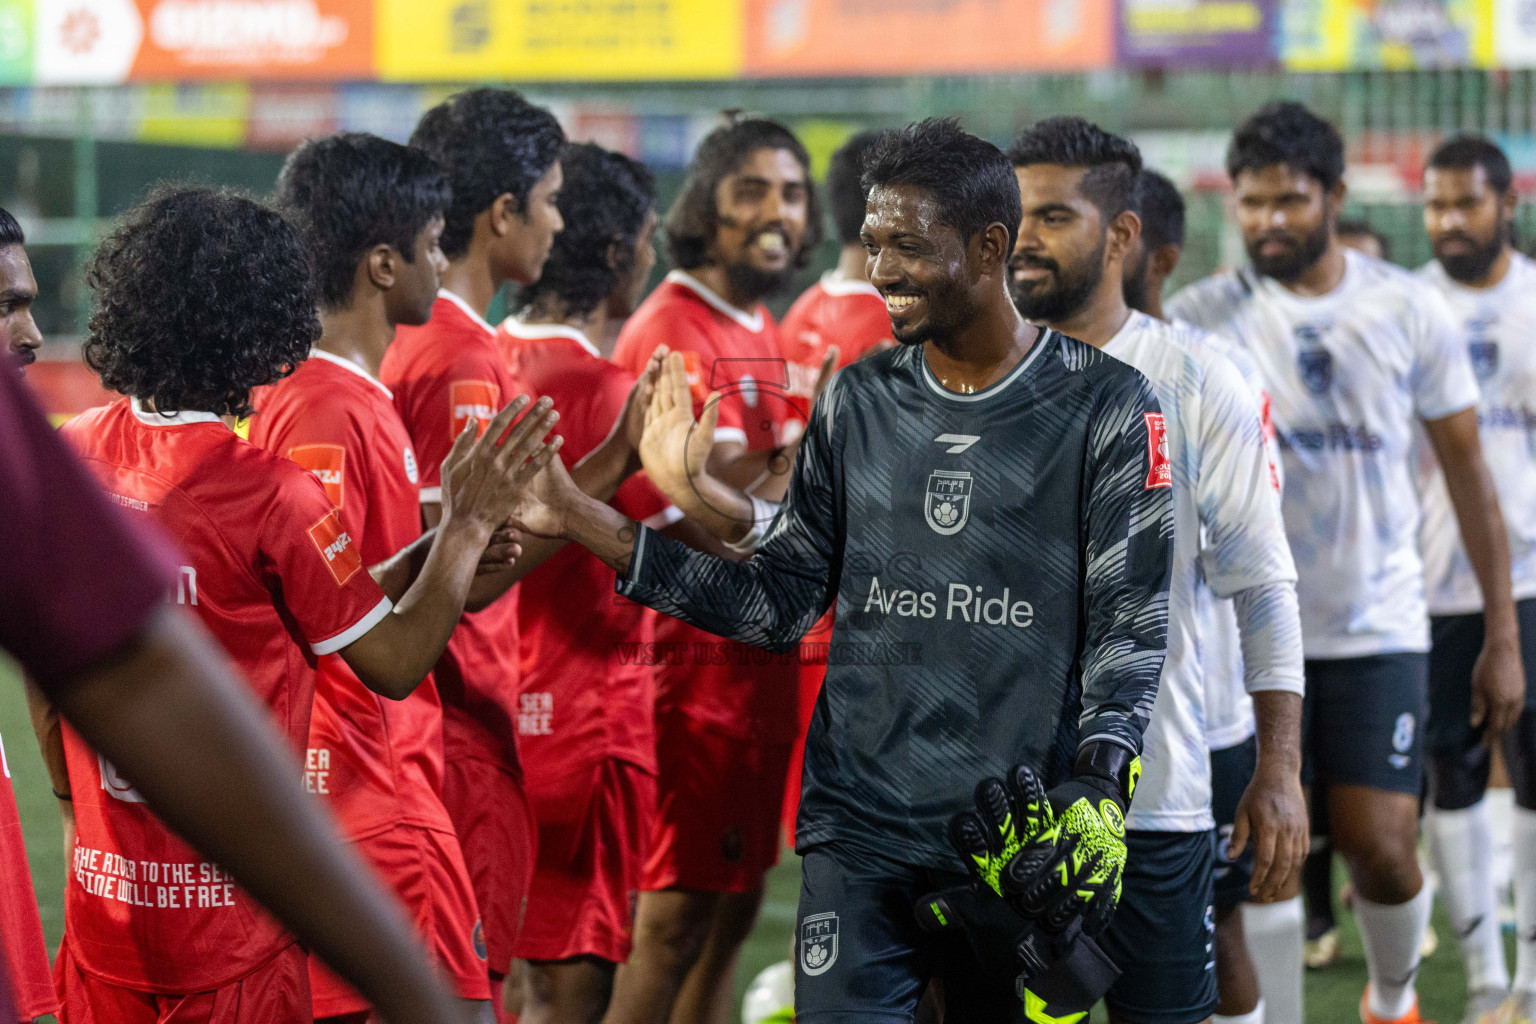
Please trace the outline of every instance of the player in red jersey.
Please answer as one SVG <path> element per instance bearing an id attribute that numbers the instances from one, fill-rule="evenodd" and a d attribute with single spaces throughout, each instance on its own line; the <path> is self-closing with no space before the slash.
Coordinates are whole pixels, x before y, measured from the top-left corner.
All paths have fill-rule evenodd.
<path id="1" fill-rule="evenodd" d="M 306 142 L 291 154 L 277 181 L 278 208 L 302 230 L 315 269 L 322 333 L 309 360 L 278 384 L 257 390 L 249 440 L 297 463 L 318 476 L 368 565 L 386 562 L 421 536 L 418 462 L 389 391 L 376 378 L 397 324 L 421 325 L 430 317 L 444 261 L 438 243 L 448 196 L 448 185 L 429 156 L 371 135 L 343 134 Z M 306 785 L 332 805 L 347 835 L 404 902 L 438 965 L 481 1020 L 492 1017 L 478 907 L 453 824 L 439 796 L 443 771 L 441 704 L 430 677 L 403 701 L 386 701 L 365 687 L 339 656 L 320 658 L 307 752 Z M 361 996 L 312 958 L 310 974 L 315 1016 L 361 1023 L 369 1008 Z M 472 587 L 467 606 L 474 607 L 487 597 Z"/>
<path id="2" fill-rule="evenodd" d="M 400 328 L 381 365 L 381 380 L 391 390 L 422 465 L 422 520 L 431 527 L 440 513 L 435 464 L 467 417 L 523 389 L 507 365 L 484 315 L 497 290 L 507 281 L 525 284 L 537 280 L 562 222 L 557 206 L 564 135 L 553 116 L 509 90 L 478 89 L 456 95 L 425 114 L 410 141 L 441 166 L 453 190 L 440 245 L 449 262 L 430 321 L 425 326 Z M 534 862 L 536 835 L 516 749 L 520 663 L 516 588 L 483 611 L 467 615 L 434 673 L 443 700 L 445 768 L 442 796 L 457 829 L 481 912 L 493 985 L 508 974 Z M 636 451 L 647 394 L 627 405 L 629 422 L 572 469 L 579 487 L 605 500 L 638 465 Z M 494 580 L 508 586 L 559 547 L 536 539 L 526 543 L 518 563 Z M 516 1006 L 521 986 L 507 985 L 499 1007 L 510 1014 Z"/>
<path id="3" fill-rule="evenodd" d="M 763 659 L 746 648 L 669 619 L 658 623 L 658 639 L 686 645 L 684 664 L 660 669 L 657 720 L 660 767 L 658 816 L 637 915 L 635 950 L 618 977 L 609 1021 L 719 1022 L 726 1020 L 737 954 L 757 915 L 764 873 L 777 860 L 780 816 L 788 758 L 799 724 L 794 656 Z M 634 371 L 662 344 L 682 353 L 696 384 L 698 402 L 711 390 L 724 391 L 711 459 L 714 474 L 740 488 L 764 479 L 781 494 L 788 468 L 783 427 L 792 410 L 785 365 L 772 318 L 758 300 L 786 289 L 820 238 L 820 218 L 805 150 L 793 134 L 773 121 L 738 120 L 714 131 L 700 145 L 683 188 L 663 224 L 674 269 L 622 328 L 613 359 Z"/>
<path id="4" fill-rule="evenodd" d="M 236 437 L 231 418 L 250 414 L 250 388 L 274 382 L 305 357 L 318 333 L 308 261 L 298 234 L 275 213 L 232 193 L 190 189 L 157 193 L 100 247 L 87 273 L 100 298 L 83 354 L 108 388 L 131 396 L 72 420 L 63 430 L 120 506 L 150 515 L 179 543 L 183 560 L 174 579 L 174 602 L 194 610 L 227 651 L 290 742 L 301 748 L 308 730 L 316 657 L 337 652 L 373 690 L 401 699 L 426 675 L 454 627 L 482 552 L 525 481 L 559 446 L 537 444 L 554 417 L 528 416 L 501 448 L 466 431 L 449 459 L 454 514 L 442 526 L 419 574 L 396 604 L 364 568 L 360 552 L 319 482 L 307 471 Z M 312 1020 L 306 953 L 215 864 L 200 858 L 149 812 L 137 790 L 66 725 L 61 732 L 76 831 L 66 898 L 66 936 L 55 969 L 65 1021 L 298 1022 Z M 520 406 L 515 402 L 491 421 L 498 437 Z"/>
<path id="5" fill-rule="evenodd" d="M 629 957 L 633 911 L 655 806 L 655 613 L 615 595 L 606 567 L 583 549 L 569 545 L 521 583 L 522 669 L 518 742 L 539 831 L 538 862 L 515 955 L 526 962 L 523 1021 L 599 1021 L 609 1003 L 615 967 Z M 602 356 L 608 324 L 635 310 L 654 264 L 655 186 L 644 166 L 588 143 L 570 148 L 562 158 L 563 183 L 558 206 L 566 224 L 537 283 L 519 289 L 511 316 L 497 330 L 513 374 L 554 401 L 561 412 L 562 456 L 569 464 L 601 444 L 623 407 L 634 376 Z M 646 479 L 637 476 L 619 489 L 612 504 L 629 516 L 678 537 L 698 533 Z"/>

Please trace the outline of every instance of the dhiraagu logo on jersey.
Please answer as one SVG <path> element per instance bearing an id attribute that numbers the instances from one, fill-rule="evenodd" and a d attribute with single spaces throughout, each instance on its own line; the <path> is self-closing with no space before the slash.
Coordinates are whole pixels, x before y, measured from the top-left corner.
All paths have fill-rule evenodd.
<path id="1" fill-rule="evenodd" d="M 928 479 L 924 501 L 924 516 L 928 524 L 936 533 L 946 536 L 957 534 L 967 523 L 970 511 L 972 487 L 972 474 L 964 471 L 934 470 Z"/>
<path id="2" fill-rule="evenodd" d="M 833 966 L 837 958 L 839 925 L 838 916 L 834 911 L 807 916 L 800 924 L 800 967 L 807 975 L 814 976 L 824 973 Z"/>

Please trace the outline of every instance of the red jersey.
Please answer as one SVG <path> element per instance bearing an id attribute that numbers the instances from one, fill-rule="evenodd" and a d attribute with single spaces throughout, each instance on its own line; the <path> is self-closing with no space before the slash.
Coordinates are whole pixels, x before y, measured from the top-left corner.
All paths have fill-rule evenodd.
<path id="1" fill-rule="evenodd" d="M 722 392 L 715 441 L 737 441 L 756 451 L 780 446 L 791 409 L 785 365 L 772 317 L 761 305 L 751 315 L 733 307 L 689 274 L 673 270 L 625 323 L 615 347 L 614 362 L 638 375 L 658 344 L 685 354 L 698 412 L 704 397 L 712 390 Z M 711 634 L 664 616 L 657 623 L 658 640 L 677 645 L 677 661 L 662 667 L 658 680 L 661 700 L 726 735 L 763 742 L 790 742 L 798 732 L 797 659 L 794 655 L 773 655 Z"/>
<path id="2" fill-rule="evenodd" d="M 801 294 L 786 314 L 779 330 L 783 354 L 788 363 L 788 379 L 791 393 L 804 404 L 811 398 L 817 374 L 828 347 L 835 344 L 839 347 L 838 368 L 854 363 L 870 350 L 895 344 L 884 299 L 873 286 L 863 281 L 851 281 L 835 278 L 829 273 Z"/>
<path id="3" fill-rule="evenodd" d="M 50 966 L 21 829 L 19 814 L 4 745 L 0 741 L 0 960 L 9 976 L 11 1001 L 15 1011 L 9 1021 L 30 1021 L 59 1011 L 59 1002 L 52 982 Z"/>
<path id="4" fill-rule="evenodd" d="M 257 391 L 249 440 L 308 469 L 322 482 L 349 535 L 356 539 L 365 566 L 383 561 L 420 537 L 419 465 L 389 390 L 354 362 L 317 349 L 289 378 Z M 404 701 L 385 699 L 367 688 L 337 654 L 320 658 L 306 757 L 305 788 L 328 798 L 348 838 L 362 839 L 402 823 L 452 832 L 452 824 L 438 794 L 442 776 L 442 711 L 436 688 L 430 675 Z"/>
<path id="5" fill-rule="evenodd" d="M 519 744 L 531 790 L 549 791 L 563 778 L 589 788 L 591 766 L 604 757 L 626 760 L 654 774 L 656 767 L 654 724 L 655 680 L 655 613 L 614 593 L 614 572 L 582 547 L 568 544 L 520 583 L 521 662 Z M 561 416 L 558 428 L 565 441 L 559 455 L 569 467 L 606 440 L 634 382 L 634 375 L 603 358 L 580 331 L 556 325 L 523 325 L 509 318 L 497 332 L 512 372 L 538 394 L 552 397 Z M 611 504 L 631 518 L 658 525 L 675 520 L 678 511 L 641 475 L 623 484 Z"/>
<path id="6" fill-rule="evenodd" d="M 174 586 L 174 602 L 190 607 L 215 637 L 296 750 L 302 749 L 308 732 L 316 659 L 352 644 L 391 611 L 391 603 L 369 576 L 356 545 L 316 478 L 299 467 L 241 439 L 210 412 L 160 416 L 126 399 L 77 417 L 61 429 L 120 506 L 152 517 L 184 552 Z M 219 866 L 205 861 L 150 814 L 139 795 L 65 723 L 63 734 L 78 832 L 66 894 L 66 930 L 75 959 L 85 971 L 119 986 L 169 994 L 209 991 L 248 975 L 293 941 Z"/>
<path id="7" fill-rule="evenodd" d="M 420 460 L 421 503 L 441 502 L 441 464 L 470 416 L 476 417 L 482 429 L 498 410 L 526 389 L 512 376 L 495 341 L 495 330 L 453 293 L 442 290 L 426 326 L 399 327 L 381 365 L 381 382 L 394 393 L 394 402 Z M 480 612 L 464 614 L 434 672 L 443 707 L 443 740 L 445 757 L 475 756 L 501 764 L 520 776 L 515 737 L 519 669 L 518 586 Z"/>

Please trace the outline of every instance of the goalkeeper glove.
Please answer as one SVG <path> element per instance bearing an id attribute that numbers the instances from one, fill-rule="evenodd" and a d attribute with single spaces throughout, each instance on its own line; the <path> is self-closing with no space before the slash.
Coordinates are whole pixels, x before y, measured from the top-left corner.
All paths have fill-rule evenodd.
<path id="1" fill-rule="evenodd" d="M 932 894 L 917 903 L 918 923 L 930 929 L 968 925 L 982 917 L 987 900 L 1001 899 L 1029 921 L 1014 949 L 1022 968 L 1017 984 L 1028 1017 L 1057 1017 L 1088 1009 L 1112 983 L 1119 972 L 1093 940 L 1109 923 L 1119 898 L 1125 860 L 1124 813 L 1140 773 L 1139 759 L 1120 746 L 1093 744 L 1079 752 L 1072 780 L 1047 793 L 1039 777 L 1028 766 L 1015 766 L 1005 780 L 987 779 L 977 785 L 975 811 L 958 813 L 950 824 L 950 841 L 965 860 L 977 884 Z"/>

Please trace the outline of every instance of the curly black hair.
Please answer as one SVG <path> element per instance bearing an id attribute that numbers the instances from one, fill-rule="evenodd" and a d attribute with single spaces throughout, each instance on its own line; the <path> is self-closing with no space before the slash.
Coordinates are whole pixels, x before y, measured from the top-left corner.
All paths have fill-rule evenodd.
<path id="1" fill-rule="evenodd" d="M 1131 207 L 1132 191 L 1136 177 L 1142 168 L 1142 158 L 1135 144 L 1077 116 L 1056 116 L 1042 120 L 1018 134 L 1007 153 L 1013 168 L 1045 164 L 1088 168 L 1078 184 L 1079 192 L 1096 206 L 1106 223 Z"/>
<path id="2" fill-rule="evenodd" d="M 24 232 L 16 218 L 8 211 L 0 206 L 0 248 L 24 244 L 25 240 Z"/>
<path id="3" fill-rule="evenodd" d="M 666 213 L 663 226 L 668 257 L 675 267 L 689 271 L 704 265 L 720 222 L 715 192 L 721 180 L 738 171 L 751 154 L 765 148 L 789 151 L 805 170 L 807 178 L 807 224 L 792 266 L 805 268 L 822 236 L 822 214 L 817 191 L 810 177 L 811 158 L 803 145 L 789 129 L 775 121 L 759 118 L 734 119 L 710 132 L 699 145 L 678 196 Z"/>
<path id="4" fill-rule="evenodd" d="M 1258 171 L 1280 164 L 1306 174 L 1319 182 L 1325 190 L 1330 190 L 1342 180 L 1345 166 L 1343 142 L 1337 128 L 1295 101 L 1277 101 L 1266 105 L 1238 128 L 1235 132 L 1226 157 L 1226 170 L 1233 181 L 1242 171 Z"/>
<path id="5" fill-rule="evenodd" d="M 1132 192 L 1131 206 L 1138 214 L 1142 222 L 1141 238 L 1147 249 L 1155 249 L 1168 244 L 1183 246 L 1186 232 L 1186 205 L 1178 189 L 1168 178 L 1154 170 L 1144 168 L 1137 176 Z"/>
<path id="6" fill-rule="evenodd" d="M 555 117 L 545 109 L 532 105 L 514 90 L 482 88 L 456 94 L 423 115 L 410 139 L 410 145 L 429 154 L 443 170 L 453 192 L 440 245 L 446 257 L 453 260 L 467 253 L 476 217 L 491 206 L 499 196 L 510 193 L 525 212 L 530 193 L 560 157 L 567 140 Z"/>
<path id="7" fill-rule="evenodd" d="M 414 261 L 416 236 L 436 217 L 442 216 L 450 200 L 450 190 L 440 170 L 426 153 L 365 133 L 343 133 L 302 142 L 287 158 L 277 178 L 275 199 L 278 209 L 303 234 L 308 245 L 320 308 L 329 311 L 344 309 L 349 304 L 359 262 L 371 248 L 382 243 L 392 246 L 408 262 Z"/>
<path id="8" fill-rule="evenodd" d="M 866 195 L 861 182 L 863 159 L 879 135 L 875 131 L 866 131 L 854 135 L 832 155 L 828 169 L 826 185 L 831 218 L 840 242 L 845 245 L 859 243 L 866 210 Z"/>
<path id="9" fill-rule="evenodd" d="M 654 177 L 647 168 L 634 160 L 591 143 L 569 146 L 561 159 L 563 182 L 557 205 L 567 228 L 555 236 L 550 255 L 538 282 L 520 287 L 511 301 L 513 312 L 521 313 L 547 294 L 562 301 L 567 316 L 583 316 L 603 304 L 628 272 L 636 241 L 657 198 Z M 619 266 L 611 266 L 608 261 L 609 246 L 618 248 Z"/>
<path id="10" fill-rule="evenodd" d="M 251 415 L 250 389 L 280 380 L 304 360 L 321 333 L 308 257 L 299 233 L 277 213 L 244 195 L 227 189 L 161 187 L 134 209 L 100 245 L 87 265 L 86 282 L 96 294 L 82 355 L 108 389 L 153 403 L 159 412 L 197 411 L 236 416 Z"/>
<path id="11" fill-rule="evenodd" d="M 1022 217 L 1020 193 L 1012 165 L 996 146 L 963 130 L 955 118 L 931 118 L 881 133 L 864 158 L 862 182 L 866 195 L 878 186 L 913 186 L 933 195 L 940 217 L 967 241 L 993 223 L 1002 223 L 1008 231 L 1008 248 L 1011 253 Z"/>
<path id="12" fill-rule="evenodd" d="M 1454 136 L 1442 142 L 1430 155 L 1425 167 L 1447 170 L 1467 170 L 1480 165 L 1484 170 L 1489 187 L 1496 193 L 1502 195 L 1508 192 L 1512 183 L 1512 168 L 1506 155 L 1494 142 L 1482 136 L 1468 133 Z"/>

